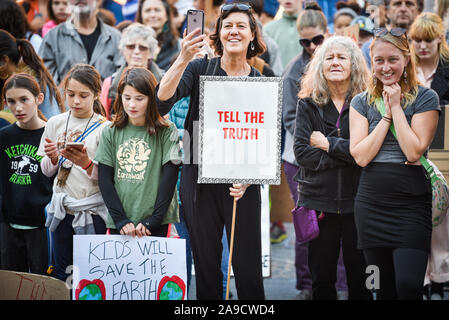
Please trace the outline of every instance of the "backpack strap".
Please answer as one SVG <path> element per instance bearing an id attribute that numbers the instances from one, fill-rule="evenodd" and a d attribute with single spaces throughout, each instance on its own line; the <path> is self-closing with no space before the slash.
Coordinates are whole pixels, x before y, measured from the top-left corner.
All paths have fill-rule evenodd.
<path id="1" fill-rule="evenodd" d="M 206 72 L 204 75 L 208 76 L 212 76 L 216 75 L 217 70 L 218 66 L 220 63 L 220 57 L 214 57 L 216 58 L 208 59 L 207 67 L 206 68 Z"/>

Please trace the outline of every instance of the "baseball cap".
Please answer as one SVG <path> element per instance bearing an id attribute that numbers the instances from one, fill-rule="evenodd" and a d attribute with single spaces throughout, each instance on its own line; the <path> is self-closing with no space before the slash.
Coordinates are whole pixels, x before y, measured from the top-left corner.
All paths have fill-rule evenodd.
<path id="1" fill-rule="evenodd" d="M 369 18 L 365 16 L 357 16 L 351 21 L 351 25 L 358 24 L 360 29 L 369 33 L 373 34 L 374 27 L 374 22 Z"/>

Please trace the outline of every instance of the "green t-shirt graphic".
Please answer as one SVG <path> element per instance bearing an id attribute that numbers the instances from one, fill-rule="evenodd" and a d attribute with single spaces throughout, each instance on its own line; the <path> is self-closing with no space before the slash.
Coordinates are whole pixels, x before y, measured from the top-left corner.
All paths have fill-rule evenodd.
<path id="1" fill-rule="evenodd" d="M 104 129 L 95 158 L 97 162 L 113 167 L 115 172 L 114 177 L 114 184 L 128 219 L 136 225 L 146 218 L 152 215 L 158 191 L 163 165 L 170 161 L 182 161 L 177 130 L 174 124 L 170 122 L 170 127 L 161 129 L 158 134 L 150 136 L 145 126 L 135 126 L 129 123 L 122 129 L 108 127 Z M 167 212 L 161 223 L 165 224 L 179 222 L 177 194 L 173 189 L 174 196 Z M 107 228 L 116 228 L 111 216 L 108 215 Z"/>

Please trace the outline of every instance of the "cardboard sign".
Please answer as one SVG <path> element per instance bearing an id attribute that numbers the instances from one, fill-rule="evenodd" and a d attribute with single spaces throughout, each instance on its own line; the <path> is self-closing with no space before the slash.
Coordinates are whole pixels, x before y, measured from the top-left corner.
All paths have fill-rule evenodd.
<path id="1" fill-rule="evenodd" d="M 238 183 L 261 184 L 280 184 L 281 133 L 282 111 L 282 78 L 220 77 L 201 76 L 200 80 L 199 155 L 199 166 L 198 183 Z"/>
<path id="2" fill-rule="evenodd" d="M 60 280 L 47 276 L 21 272 L 0 270 L 0 300 L 70 300 L 70 291 L 66 285 L 66 283 Z"/>
<path id="3" fill-rule="evenodd" d="M 359 25 L 357 24 L 353 24 L 355 25 L 351 25 L 343 29 L 343 36 L 345 36 L 349 37 L 354 40 L 356 44 L 358 44 L 359 38 Z"/>
<path id="4" fill-rule="evenodd" d="M 185 240 L 147 236 L 142 238 L 118 235 L 74 235 L 73 256 L 74 265 L 73 272 L 73 286 L 72 295 L 74 300 L 182 300 L 187 299 L 186 250 Z"/>

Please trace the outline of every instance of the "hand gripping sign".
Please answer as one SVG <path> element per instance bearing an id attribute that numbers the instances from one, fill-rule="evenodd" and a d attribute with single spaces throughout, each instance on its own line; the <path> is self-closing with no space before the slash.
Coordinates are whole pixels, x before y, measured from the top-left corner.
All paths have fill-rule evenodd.
<path id="1" fill-rule="evenodd" d="M 199 166 L 198 183 L 235 183 L 280 185 L 280 176 L 282 105 L 282 78 L 254 77 L 228 77 L 202 76 L 200 80 L 199 154 L 198 160 Z"/>
<path id="2" fill-rule="evenodd" d="M 281 134 L 282 112 L 282 78 L 229 77 L 201 76 L 200 81 L 199 149 L 198 162 L 199 166 L 198 177 L 198 183 L 230 183 L 279 185 L 281 174 Z M 232 260 L 236 210 L 237 202 L 234 197 L 228 265 L 228 275 L 226 293 L 226 299 L 229 299 L 229 288 Z"/>
<path id="3" fill-rule="evenodd" d="M 142 238 L 119 235 L 74 235 L 73 257 L 74 264 L 72 296 L 74 300 L 183 300 L 187 299 L 186 285 L 187 281 L 186 266 L 185 239 L 177 239 L 147 236 Z"/>

